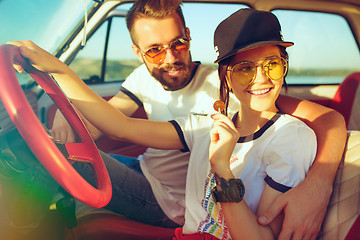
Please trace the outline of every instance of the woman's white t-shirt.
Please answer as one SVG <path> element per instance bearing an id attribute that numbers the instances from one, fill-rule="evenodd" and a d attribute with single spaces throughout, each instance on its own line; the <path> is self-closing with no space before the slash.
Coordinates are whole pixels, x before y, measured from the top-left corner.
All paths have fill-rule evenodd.
<path id="1" fill-rule="evenodd" d="M 289 115 L 278 113 L 263 127 L 253 135 L 241 137 L 236 145 L 231 158 L 231 170 L 236 178 L 241 178 L 245 186 L 245 194 L 244 199 L 251 210 L 255 213 L 266 183 L 271 187 L 279 191 L 284 192 L 297 185 L 303 180 L 315 157 L 317 147 L 315 134 L 305 123 Z M 180 137 L 191 153 L 186 184 L 186 201 L 185 224 L 183 228 L 183 233 L 207 232 L 221 239 L 232 239 L 225 224 L 220 204 L 216 204 L 211 194 L 211 190 L 215 185 L 215 180 L 210 166 L 209 159 L 210 130 L 214 121 L 209 117 L 190 115 L 190 116 L 176 118 L 176 121 L 171 121 L 177 130 Z"/>

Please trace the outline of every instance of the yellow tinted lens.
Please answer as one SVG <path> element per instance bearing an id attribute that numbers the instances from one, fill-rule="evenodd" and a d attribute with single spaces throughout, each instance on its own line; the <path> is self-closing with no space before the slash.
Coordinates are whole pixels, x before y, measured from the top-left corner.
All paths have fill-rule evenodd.
<path id="1" fill-rule="evenodd" d="M 245 62 L 237 64 L 233 67 L 231 78 L 232 80 L 237 82 L 239 84 L 244 86 L 250 84 L 254 78 L 255 70 L 254 64 Z"/>
<path id="2" fill-rule="evenodd" d="M 274 80 L 278 80 L 282 78 L 285 75 L 286 71 L 286 63 L 284 59 L 279 57 L 280 58 L 274 58 L 266 60 L 263 64 L 263 67 L 267 74 L 270 79 Z"/>

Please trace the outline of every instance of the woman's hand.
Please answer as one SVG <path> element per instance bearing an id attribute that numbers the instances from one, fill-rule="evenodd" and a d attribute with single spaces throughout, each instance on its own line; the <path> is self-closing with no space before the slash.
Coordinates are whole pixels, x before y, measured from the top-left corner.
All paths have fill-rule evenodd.
<path id="1" fill-rule="evenodd" d="M 214 120 L 214 124 L 212 129 L 210 132 L 210 136 L 211 142 L 209 150 L 210 163 L 214 174 L 215 172 L 220 176 L 226 178 L 230 172 L 230 159 L 235 146 L 239 138 L 239 133 L 236 128 L 232 121 L 227 117 L 221 114 L 215 114 L 211 116 Z"/>

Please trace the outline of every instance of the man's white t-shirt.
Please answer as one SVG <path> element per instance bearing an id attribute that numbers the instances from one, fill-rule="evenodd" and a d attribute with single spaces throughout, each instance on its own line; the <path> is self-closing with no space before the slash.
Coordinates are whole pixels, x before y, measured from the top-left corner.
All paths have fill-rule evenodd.
<path id="1" fill-rule="evenodd" d="M 164 90 L 163 86 L 155 79 L 150 75 L 144 63 L 134 71 L 126 80 L 122 85 L 122 91 L 127 94 L 140 106 L 143 106 L 147 115 L 148 119 L 159 121 L 169 121 L 174 119 L 179 116 L 184 116 L 193 113 L 205 114 L 214 113 L 213 102 L 219 99 L 219 86 L 220 84 L 217 69 L 201 64 L 197 65 L 197 68 L 190 82 L 184 88 L 174 91 L 170 91 Z M 149 182 L 156 198 L 160 206 L 167 216 L 175 222 L 181 225 L 184 224 L 185 202 L 185 187 L 188 164 L 190 153 L 177 150 L 159 150 L 150 148 L 141 156 L 139 156 L 141 169 Z M 239 110 L 235 100 L 228 109 L 234 109 L 233 112 Z"/>
<path id="2" fill-rule="evenodd" d="M 236 145 L 230 160 L 230 167 L 235 177 L 242 179 L 245 186 L 245 194 L 244 199 L 251 210 L 255 213 L 266 183 L 274 189 L 283 192 L 297 185 L 303 180 L 315 157 L 317 147 L 315 134 L 306 124 L 292 116 L 278 113 L 257 132 L 249 136 L 241 137 Z M 186 145 L 191 153 L 188 170 L 186 190 L 186 203 L 185 224 L 182 231 L 187 234 L 199 232 L 207 232 L 220 239 L 231 239 L 225 223 L 220 203 L 215 203 L 210 191 L 215 185 L 215 180 L 209 162 L 210 131 L 214 121 L 208 116 L 204 117 L 191 115 L 189 116 L 176 118 L 175 121 L 171 121 L 178 131 L 179 136 Z"/>

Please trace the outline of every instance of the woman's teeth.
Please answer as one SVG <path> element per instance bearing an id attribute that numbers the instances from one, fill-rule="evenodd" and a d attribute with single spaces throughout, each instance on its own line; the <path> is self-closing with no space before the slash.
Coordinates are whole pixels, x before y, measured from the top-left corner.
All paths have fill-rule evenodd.
<path id="1" fill-rule="evenodd" d="M 255 95 L 259 95 L 264 94 L 270 91 L 270 87 L 269 89 L 265 89 L 259 90 L 249 91 L 249 93 Z"/>

